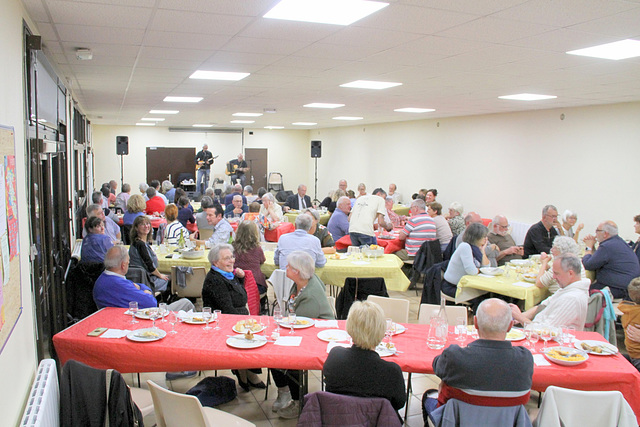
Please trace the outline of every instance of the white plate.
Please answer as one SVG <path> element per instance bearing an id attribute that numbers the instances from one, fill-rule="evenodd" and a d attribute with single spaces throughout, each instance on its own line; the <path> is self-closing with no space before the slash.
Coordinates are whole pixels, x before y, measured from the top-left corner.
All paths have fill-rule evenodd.
<path id="1" fill-rule="evenodd" d="M 240 334 L 244 334 L 245 333 L 245 329 L 244 328 L 241 330 L 237 329 L 238 324 L 235 324 L 232 328 L 233 331 Z M 260 329 L 252 330 L 252 333 L 256 334 L 261 332 L 266 329 L 266 326 L 262 325 L 258 325 L 261 326 Z"/>
<path id="2" fill-rule="evenodd" d="M 297 316 L 296 321 L 296 325 L 293 326 L 293 329 L 302 329 L 312 327 L 315 323 L 316 322 L 312 319 L 307 317 Z M 281 326 L 286 328 L 290 328 L 291 327 L 288 322 L 289 321 L 284 319 L 278 324 Z M 301 322 L 305 322 L 306 323 L 301 323 Z"/>
<path id="3" fill-rule="evenodd" d="M 145 328 L 130 332 L 127 336 L 128 339 L 137 342 L 150 342 L 157 341 L 164 338 L 166 335 L 166 331 L 156 328 Z M 148 336 L 145 334 L 149 334 Z"/>
<path id="4" fill-rule="evenodd" d="M 231 347 L 241 349 L 248 349 L 257 348 L 263 346 L 267 343 L 267 338 L 263 336 L 258 335 L 254 335 L 254 339 L 250 340 L 245 339 L 243 335 L 239 335 L 235 337 L 230 337 L 226 339 L 226 344 Z"/>
<path id="5" fill-rule="evenodd" d="M 523 280 L 530 283 L 535 283 L 537 278 L 537 275 L 526 275 L 526 274 L 522 276 Z"/>
<path id="6" fill-rule="evenodd" d="M 393 349 L 389 349 L 386 347 L 386 343 L 381 343 L 376 347 L 375 351 L 379 354 L 380 357 L 386 357 L 394 355 L 397 353 L 397 349 L 394 347 Z"/>
<path id="7" fill-rule="evenodd" d="M 196 325 L 201 325 L 206 324 L 206 322 L 203 317 L 202 313 L 195 313 L 190 317 L 184 319 L 184 323 Z M 210 322 L 211 324 L 211 319 Z"/>
<path id="8" fill-rule="evenodd" d="M 546 358 L 550 361 L 560 365 L 567 366 L 573 366 L 581 364 L 587 361 L 589 357 L 587 353 L 583 351 L 577 350 L 570 347 L 561 347 L 555 346 L 557 347 L 551 347 L 547 348 L 544 354 Z M 578 353 L 585 357 L 583 360 L 572 361 L 554 358 L 549 355 L 549 353 L 554 351 L 565 351 L 570 354 L 574 353 Z"/>
<path id="9" fill-rule="evenodd" d="M 376 238 L 386 240 L 393 240 L 397 238 L 397 236 L 391 235 L 380 235 Z"/>
<path id="10" fill-rule="evenodd" d="M 507 334 L 506 339 L 508 341 L 520 341 L 526 338 L 524 332 L 520 329 L 516 328 L 512 328 Z"/>
<path id="11" fill-rule="evenodd" d="M 610 343 L 602 341 L 592 340 L 577 340 L 577 338 L 574 342 L 574 346 L 578 349 L 590 354 L 595 355 L 602 356 L 613 355 L 618 353 L 618 349 Z M 583 349 L 581 345 L 583 342 L 590 346 L 595 346 L 602 347 L 605 352 L 601 353 L 593 352 L 595 351 L 590 351 Z"/>
<path id="12" fill-rule="evenodd" d="M 181 252 L 183 258 L 188 259 L 198 259 L 203 257 L 205 252 L 204 250 L 185 250 Z"/>
<path id="13" fill-rule="evenodd" d="M 512 265 L 521 266 L 525 266 L 530 264 L 530 260 L 515 259 L 510 261 L 509 261 Z"/>
<path id="14" fill-rule="evenodd" d="M 328 330 L 323 330 L 318 333 L 317 336 L 320 340 L 327 342 L 333 342 L 346 341 L 349 339 L 349 335 L 346 331 L 338 329 L 326 329 Z"/>
<path id="15" fill-rule="evenodd" d="M 481 267 L 480 269 L 481 273 L 488 275 L 494 276 L 498 276 L 504 274 L 504 270 L 502 268 L 494 267 Z"/>
<path id="16" fill-rule="evenodd" d="M 135 313 L 135 317 L 141 319 L 146 320 L 150 320 L 149 314 L 148 316 L 149 309 L 140 309 Z"/>
<path id="17" fill-rule="evenodd" d="M 407 328 L 400 324 L 394 322 L 395 327 L 395 331 L 393 335 L 397 335 L 405 332 Z"/>
<path id="18" fill-rule="evenodd" d="M 348 255 L 345 253 L 340 253 L 342 254 L 336 254 L 329 256 L 328 260 L 344 260 L 348 259 Z M 337 257 L 335 256 L 337 255 Z"/>

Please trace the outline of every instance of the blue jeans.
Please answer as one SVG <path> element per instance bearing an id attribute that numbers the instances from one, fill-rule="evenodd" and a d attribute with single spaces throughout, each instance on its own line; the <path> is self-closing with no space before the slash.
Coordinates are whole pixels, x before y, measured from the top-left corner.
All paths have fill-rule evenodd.
<path id="1" fill-rule="evenodd" d="M 360 233 L 351 232 L 353 233 L 349 233 L 351 241 L 351 245 L 354 246 L 369 245 L 373 245 L 377 244 L 377 240 L 375 236 L 371 236 Z"/>
<path id="2" fill-rule="evenodd" d="M 204 169 L 200 168 L 197 172 L 196 189 L 201 193 L 199 194 L 204 194 L 205 190 L 209 187 L 210 169 Z M 204 176 L 204 182 L 201 183 L 201 182 Z"/>

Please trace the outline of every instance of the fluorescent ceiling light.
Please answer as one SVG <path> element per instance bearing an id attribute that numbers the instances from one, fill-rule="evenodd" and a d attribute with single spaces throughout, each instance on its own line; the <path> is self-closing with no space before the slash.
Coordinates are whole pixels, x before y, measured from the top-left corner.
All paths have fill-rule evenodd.
<path id="1" fill-rule="evenodd" d="M 615 60 L 625 59 L 640 56 L 640 41 L 629 39 L 616 42 L 604 44 L 587 48 L 565 52 L 568 54 L 592 57 Z"/>
<path id="2" fill-rule="evenodd" d="M 304 107 L 313 108 L 325 108 L 329 109 L 342 107 L 346 104 L 342 104 L 322 103 L 312 103 L 308 104 L 302 106 Z"/>
<path id="3" fill-rule="evenodd" d="M 163 121 L 166 119 L 164 118 L 141 118 L 142 121 L 151 121 L 158 122 Z"/>
<path id="4" fill-rule="evenodd" d="M 177 114 L 180 112 L 177 110 L 150 110 L 149 113 L 152 114 Z"/>
<path id="5" fill-rule="evenodd" d="M 135 124 L 137 125 L 135 126 L 154 126 L 157 124 L 155 123 L 144 122 L 140 122 Z"/>
<path id="6" fill-rule="evenodd" d="M 418 108 L 409 107 L 405 108 L 394 109 L 395 112 L 415 113 L 421 113 L 432 112 L 436 110 L 434 109 L 422 108 Z"/>
<path id="7" fill-rule="evenodd" d="M 379 90 L 393 87 L 397 86 L 402 85 L 402 83 L 390 82 L 372 81 L 364 80 L 357 80 L 352 82 L 340 85 L 340 87 L 356 88 L 373 89 Z"/>
<path id="8" fill-rule="evenodd" d="M 248 124 L 255 123 L 255 121 L 245 120 L 233 120 L 229 122 L 231 123 L 242 124 Z"/>
<path id="9" fill-rule="evenodd" d="M 309 22 L 340 25 L 349 25 L 387 6 L 388 3 L 374 1 L 360 0 L 282 0 L 263 17 L 267 18 Z"/>
<path id="10" fill-rule="evenodd" d="M 362 117 L 357 117 L 343 116 L 339 116 L 337 117 L 333 117 L 334 120 L 344 120 L 348 121 L 361 120 L 364 118 Z"/>
<path id="11" fill-rule="evenodd" d="M 200 97 L 190 97 L 170 96 L 166 96 L 163 101 L 166 102 L 173 102 L 192 103 L 197 103 L 199 102 L 204 98 Z"/>
<path id="12" fill-rule="evenodd" d="M 284 126 L 266 126 L 263 128 L 268 129 L 284 129 Z"/>
<path id="13" fill-rule="evenodd" d="M 225 81 L 237 81 L 241 80 L 250 75 L 250 73 L 232 72 L 214 71 L 198 70 L 189 77 L 191 79 L 224 80 Z"/>
<path id="14" fill-rule="evenodd" d="M 193 124 L 192 127 L 207 128 L 213 127 L 215 125 L 211 124 Z"/>
<path id="15" fill-rule="evenodd" d="M 300 126 L 310 126 L 317 125 L 317 123 L 313 122 L 295 122 L 291 124 L 293 125 Z"/>
<path id="16" fill-rule="evenodd" d="M 517 94 L 497 97 L 501 99 L 514 100 L 531 101 L 551 99 L 557 98 L 557 96 L 536 94 L 522 93 L 523 94 Z"/>
<path id="17" fill-rule="evenodd" d="M 258 117 L 263 115 L 263 113 L 247 113 L 240 112 L 236 113 L 233 113 L 232 116 L 243 117 Z"/>

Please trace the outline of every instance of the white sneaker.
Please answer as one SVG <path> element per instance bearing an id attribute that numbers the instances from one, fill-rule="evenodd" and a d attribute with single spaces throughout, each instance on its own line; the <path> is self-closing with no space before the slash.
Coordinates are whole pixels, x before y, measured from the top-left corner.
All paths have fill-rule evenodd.
<path id="1" fill-rule="evenodd" d="M 300 411 L 300 402 L 291 400 L 287 406 L 277 411 L 278 416 L 281 418 L 290 419 L 294 419 L 298 418 Z"/>
<path id="2" fill-rule="evenodd" d="M 283 391 L 278 390 L 278 395 L 276 400 L 272 406 L 272 412 L 277 412 L 281 409 L 287 406 L 291 400 L 291 394 L 289 390 Z"/>

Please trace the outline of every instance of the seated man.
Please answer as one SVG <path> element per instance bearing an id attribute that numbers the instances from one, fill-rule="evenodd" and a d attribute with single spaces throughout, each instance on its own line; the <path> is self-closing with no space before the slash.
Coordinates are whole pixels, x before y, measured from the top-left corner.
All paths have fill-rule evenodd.
<path id="1" fill-rule="evenodd" d="M 227 206 L 232 204 L 233 198 L 236 195 L 241 195 L 243 204 L 247 205 L 247 200 L 245 196 L 243 194 L 243 189 L 241 185 L 239 184 L 235 184 L 231 193 L 226 195 L 224 199 L 224 205 Z"/>
<path id="2" fill-rule="evenodd" d="M 238 194 L 233 196 L 232 203 L 226 206 L 224 214 L 224 218 L 241 218 L 244 213 L 248 212 L 248 207 L 245 203 L 243 205 L 242 196 Z"/>
<path id="3" fill-rule="evenodd" d="M 104 221 L 105 230 L 104 234 L 110 238 L 113 243 L 117 242 L 121 240 L 121 231 L 119 225 L 110 218 L 105 216 L 104 211 L 99 204 L 93 204 L 88 206 L 86 210 L 87 214 L 87 219 L 94 216 L 99 218 Z M 83 226 L 83 237 L 86 237 L 87 231 Z"/>
<path id="4" fill-rule="evenodd" d="M 307 188 L 304 184 L 300 184 L 297 189 L 297 193 L 287 197 L 285 204 L 283 206 L 283 210 L 286 212 L 290 210 L 300 210 L 312 207 L 312 203 L 310 197 L 306 195 Z"/>
<path id="5" fill-rule="evenodd" d="M 325 266 L 327 260 L 322 250 L 320 240 L 314 236 L 308 233 L 312 226 L 313 221 L 311 216 L 307 215 L 300 215 L 296 218 L 295 225 L 296 229 L 293 233 L 289 233 L 281 236 L 274 254 L 274 262 L 281 269 L 286 269 L 288 255 L 292 252 L 298 250 L 308 253 L 315 261 L 315 267 L 318 268 Z"/>
<path id="6" fill-rule="evenodd" d="M 331 216 L 327 225 L 327 228 L 333 237 L 336 242 L 345 235 L 349 233 L 349 215 L 351 208 L 351 203 L 348 197 L 344 196 L 338 199 L 336 209 Z"/>
<path id="7" fill-rule="evenodd" d="M 390 185 L 389 183 L 389 188 L 388 197 L 392 197 L 394 204 L 398 204 L 402 203 L 402 196 L 398 191 L 397 193 L 397 188 L 396 184 L 392 183 Z"/>
<path id="8" fill-rule="evenodd" d="M 502 215 L 497 215 L 492 221 L 488 239 L 489 243 L 497 246 L 499 250 L 495 257 L 498 265 L 502 265 L 514 259 L 521 259 L 524 252 L 523 248 L 516 245 L 514 240 L 509 233 L 509 223 L 506 217 Z"/>
<path id="9" fill-rule="evenodd" d="M 153 307 L 157 307 L 157 302 L 153 294 L 152 290 L 143 284 L 137 284 L 133 282 L 125 277 L 129 267 L 129 260 L 128 249 L 123 246 L 114 246 L 107 251 L 104 261 L 105 271 L 97 278 L 93 291 L 93 298 L 98 308 L 111 307 L 115 307 L 128 308 L 131 301 L 136 301 L 140 309 Z M 194 310 L 194 305 L 185 297 L 167 306 L 170 311 L 186 310 Z"/>
<path id="10" fill-rule="evenodd" d="M 410 213 L 411 217 L 407 220 L 404 227 L 399 233 L 398 239 L 405 241 L 405 248 L 395 253 L 400 259 L 405 260 L 415 257 L 417 252 L 425 241 L 436 240 L 436 226 L 434 221 L 426 212 L 426 205 L 424 200 L 417 199 L 412 202 L 410 209 Z"/>
<path id="11" fill-rule="evenodd" d="M 582 239 L 586 245 L 585 254 L 582 261 L 585 268 L 596 272 L 596 281 L 591 285 L 591 289 L 601 289 L 608 285 L 614 298 L 620 298 L 629 299 L 627 289 L 629 282 L 640 275 L 640 264 L 636 255 L 623 239 L 619 237 L 617 225 L 611 221 L 606 221 L 598 225 L 595 236 L 589 235 Z M 594 251 L 596 239 L 599 243 L 598 248 Z"/>
<path id="12" fill-rule="evenodd" d="M 308 232 L 311 235 L 313 235 L 320 240 L 321 244 L 322 251 L 326 254 L 334 254 L 336 251 L 335 246 L 335 242 L 331 234 L 328 229 L 319 223 L 320 219 L 320 214 L 316 209 L 308 208 L 303 211 L 303 215 L 309 215 L 312 219 L 312 225 Z"/>
<path id="13" fill-rule="evenodd" d="M 532 383 L 533 365 L 533 358 L 529 350 L 521 346 L 513 346 L 510 342 L 505 340 L 507 333 L 513 325 L 512 314 L 507 304 L 500 299 L 492 298 L 484 301 L 479 305 L 474 321 L 480 339 L 472 342 L 466 347 L 462 348 L 454 344 L 445 349 L 441 355 L 435 357 L 433 363 L 434 373 L 442 380 L 437 399 L 431 397 L 432 391 L 427 391 L 423 397 L 423 415 L 426 423 L 428 414 L 451 399 L 456 399 L 470 404 L 482 406 L 517 406 L 528 402 Z M 501 372 L 497 376 L 494 372 Z"/>
<path id="14" fill-rule="evenodd" d="M 558 233 L 555 227 L 561 227 L 561 225 L 558 221 L 558 212 L 555 206 L 551 205 L 546 205 L 542 211 L 542 217 L 541 221 L 531 226 L 527 232 L 524 243 L 524 258 L 528 258 L 530 255 L 539 254 L 543 252 L 549 253 L 554 239 L 558 234 Z"/>
<path id="15" fill-rule="evenodd" d="M 205 209 L 206 215 L 206 219 L 209 225 L 213 226 L 213 233 L 207 241 L 207 245 L 210 247 L 220 243 L 228 243 L 233 233 L 233 228 L 223 217 L 223 208 L 218 204 L 216 204 L 212 207 Z"/>
<path id="16" fill-rule="evenodd" d="M 560 289 L 550 297 L 546 299 L 536 306 L 522 313 L 516 304 L 510 304 L 514 321 L 525 325 L 532 322 L 540 323 L 556 327 L 565 326 L 574 326 L 577 331 L 583 331 L 586 320 L 590 280 L 581 278 L 581 272 L 582 268 L 580 259 L 572 253 L 565 253 L 555 258 L 553 264 L 554 279 L 558 282 Z"/>
<path id="17" fill-rule="evenodd" d="M 152 215 L 155 213 L 160 213 L 164 212 L 166 205 L 163 199 L 159 197 L 156 191 L 153 187 L 148 187 L 146 192 L 148 199 L 146 203 L 146 207 L 145 212 L 148 215 Z"/>

